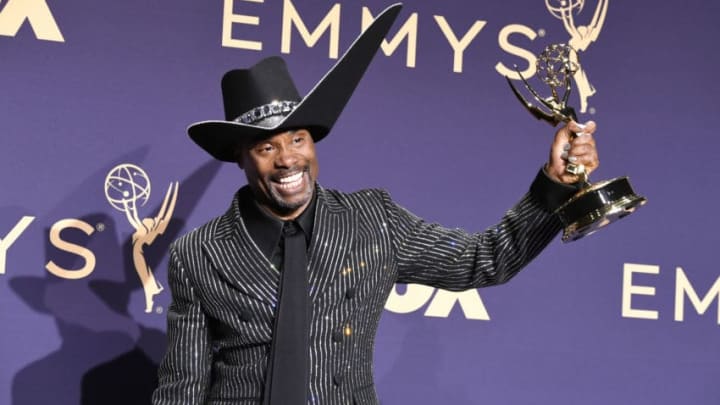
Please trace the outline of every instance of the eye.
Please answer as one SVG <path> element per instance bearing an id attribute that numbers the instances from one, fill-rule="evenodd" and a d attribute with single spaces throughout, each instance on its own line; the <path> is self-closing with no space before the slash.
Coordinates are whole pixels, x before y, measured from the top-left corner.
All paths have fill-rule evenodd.
<path id="1" fill-rule="evenodd" d="M 302 144 L 305 140 L 306 139 L 304 135 L 296 135 L 293 139 L 293 143 L 296 144 Z"/>
<path id="2" fill-rule="evenodd" d="M 256 149 L 256 151 L 261 154 L 264 154 L 272 152 L 274 149 L 274 147 L 270 144 L 260 144 Z"/>

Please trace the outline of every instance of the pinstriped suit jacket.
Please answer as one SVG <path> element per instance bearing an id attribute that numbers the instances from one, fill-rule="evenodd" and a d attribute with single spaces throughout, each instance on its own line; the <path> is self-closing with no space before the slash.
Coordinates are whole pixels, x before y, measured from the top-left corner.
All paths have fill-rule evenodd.
<path id="1" fill-rule="evenodd" d="M 374 339 L 384 304 L 395 283 L 421 283 L 452 290 L 461 290 L 507 282 L 560 231 L 560 221 L 543 206 L 537 193 L 530 192 L 494 226 L 481 233 L 472 234 L 427 223 L 393 202 L 385 191 L 368 190 L 347 194 L 318 187 L 318 203 L 308 261 L 312 315 L 310 330 L 310 404 L 377 404 L 372 371 Z M 160 384 L 153 396 L 154 405 L 205 404 L 220 405 L 259 404 L 262 395 L 279 280 L 279 274 L 253 242 L 242 223 L 237 195 L 226 213 L 177 240 L 171 247 L 168 278 L 174 300 L 168 311 L 168 348 L 159 370 Z"/>

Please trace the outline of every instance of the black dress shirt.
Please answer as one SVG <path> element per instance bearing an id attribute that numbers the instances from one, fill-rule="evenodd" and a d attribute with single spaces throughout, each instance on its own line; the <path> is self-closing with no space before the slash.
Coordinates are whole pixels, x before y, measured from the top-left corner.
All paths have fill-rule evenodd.
<path id="1" fill-rule="evenodd" d="M 240 205 L 241 216 L 250 236 L 263 254 L 273 265 L 278 270 L 282 269 L 283 254 L 282 235 L 283 221 L 273 216 L 263 209 L 259 207 L 249 187 L 241 188 Z M 306 239 L 306 245 L 309 250 L 313 229 L 316 206 L 316 193 L 314 193 L 311 201 L 307 208 L 294 220 L 302 230 Z"/>

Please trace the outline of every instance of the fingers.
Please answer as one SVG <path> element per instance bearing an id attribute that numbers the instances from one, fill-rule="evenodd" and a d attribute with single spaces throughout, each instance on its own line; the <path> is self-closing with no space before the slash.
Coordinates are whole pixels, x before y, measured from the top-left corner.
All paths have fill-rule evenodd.
<path id="1" fill-rule="evenodd" d="M 599 161 L 594 136 L 597 127 L 595 123 L 591 121 L 581 124 L 571 121 L 558 131 L 552 146 L 550 161 L 547 168 L 550 172 L 551 176 L 564 183 L 574 183 L 581 180 L 581 177 L 567 171 L 569 165 L 577 168 L 578 165 L 583 165 L 585 173 L 589 174 L 599 166 Z"/>
<path id="2" fill-rule="evenodd" d="M 577 135 L 563 146 L 563 153 L 561 153 L 561 158 L 569 163 L 585 165 L 585 169 L 588 174 L 594 170 L 599 166 L 599 162 L 595 140 L 593 136 L 597 128 L 594 122 L 590 121 L 585 124 L 579 124 L 575 122 L 570 122 L 567 127 L 571 131 Z"/>
<path id="3" fill-rule="evenodd" d="M 564 150 L 559 157 L 568 163 L 583 164 L 588 169 L 594 170 L 598 165 L 598 157 L 594 139 L 586 135 L 582 141 L 574 140 L 570 143 L 564 145 Z"/>
<path id="4" fill-rule="evenodd" d="M 567 124 L 567 128 L 578 136 L 581 136 L 587 134 L 593 135 L 597 127 L 595 121 L 589 121 L 584 124 L 582 124 L 572 121 Z"/>

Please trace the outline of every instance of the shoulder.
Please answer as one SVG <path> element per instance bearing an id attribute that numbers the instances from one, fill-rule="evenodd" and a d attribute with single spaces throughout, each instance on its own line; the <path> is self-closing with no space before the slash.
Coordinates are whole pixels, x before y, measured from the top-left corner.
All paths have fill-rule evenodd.
<path id="1" fill-rule="evenodd" d="M 356 210 L 362 210 L 373 206 L 382 207 L 386 201 L 390 200 L 388 192 L 382 189 L 373 188 L 369 189 L 364 189 L 348 193 L 332 189 L 327 189 L 320 187 L 319 192 L 324 202 L 331 208 L 341 208 Z"/>
<path id="2" fill-rule="evenodd" d="M 189 231 L 174 241 L 171 245 L 171 250 L 175 250 L 181 252 L 195 251 L 201 248 L 202 244 L 206 241 L 217 239 L 219 235 L 226 234 L 232 230 L 231 219 L 232 214 L 230 210 L 224 214 L 214 218 L 204 224 Z"/>

